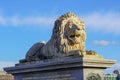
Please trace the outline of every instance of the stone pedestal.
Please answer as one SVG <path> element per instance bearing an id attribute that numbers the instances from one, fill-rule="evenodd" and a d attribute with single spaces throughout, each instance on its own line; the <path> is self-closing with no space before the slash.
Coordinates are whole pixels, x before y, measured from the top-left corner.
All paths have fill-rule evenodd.
<path id="1" fill-rule="evenodd" d="M 58 59 L 53 59 L 42 61 L 36 61 L 24 63 L 16 64 L 15 67 L 4 68 L 4 70 L 8 72 L 9 73 L 14 75 L 15 80 L 103 80 L 103 70 L 107 68 L 112 66 L 115 62 L 114 60 L 109 60 L 99 59 L 101 60 L 86 59 L 78 57 L 74 58 L 70 58 Z"/>

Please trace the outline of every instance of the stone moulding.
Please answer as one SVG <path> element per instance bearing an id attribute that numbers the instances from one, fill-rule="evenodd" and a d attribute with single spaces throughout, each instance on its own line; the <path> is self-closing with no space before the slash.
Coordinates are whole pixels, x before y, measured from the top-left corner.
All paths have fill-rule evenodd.
<path id="1" fill-rule="evenodd" d="M 66 69 L 73 68 L 82 68 L 80 69 L 85 68 L 89 68 L 87 67 L 92 68 L 100 68 L 105 69 L 111 67 L 111 65 L 112 65 L 117 61 L 113 60 L 94 60 L 90 59 L 92 60 L 89 59 L 75 58 L 72 59 L 70 58 L 66 59 L 57 59 L 59 60 L 55 59 L 52 59 L 48 61 L 44 62 L 37 61 L 29 62 L 21 64 L 16 64 L 16 66 L 14 67 L 5 68 L 4 70 L 8 72 L 8 73 L 10 72 L 11 74 L 22 73 L 30 72 L 41 71 L 50 70 L 61 69 L 68 68 Z"/>

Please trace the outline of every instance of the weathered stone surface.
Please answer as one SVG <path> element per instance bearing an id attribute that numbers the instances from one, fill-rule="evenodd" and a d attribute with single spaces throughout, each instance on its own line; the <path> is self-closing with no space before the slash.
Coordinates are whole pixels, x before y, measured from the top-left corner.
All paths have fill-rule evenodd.
<path id="1" fill-rule="evenodd" d="M 42 44 L 38 46 L 36 45 L 35 45 L 31 48 L 30 49 L 27 54 L 26 56 L 26 60 L 28 61 L 32 60 L 31 61 L 35 60 L 39 60 L 43 59 L 42 60 L 47 58 L 47 59 L 60 57 L 69 56 L 69 54 L 72 55 L 70 54 L 74 55 L 74 53 L 79 52 L 80 56 L 83 52 L 84 51 L 85 53 L 85 44 L 86 36 L 85 29 L 83 21 L 73 14 L 72 13 L 68 13 L 66 14 L 65 14 L 58 18 L 55 22 L 52 35 L 51 39 L 43 46 L 41 47 Z M 35 48 L 35 50 L 33 49 L 34 47 L 38 48 L 37 51 L 38 51 L 37 53 Z"/>
<path id="2" fill-rule="evenodd" d="M 15 80 L 89 80 L 88 78 L 90 77 L 91 79 L 91 74 L 95 74 L 99 75 L 100 78 L 101 76 L 101 79 L 96 79 L 99 80 L 103 80 L 103 70 L 109 67 L 112 67 L 110 66 L 116 62 L 112 60 L 105 60 L 101 59 L 99 60 L 89 59 L 85 59 L 78 57 L 73 57 L 75 58 L 71 57 L 67 57 L 69 58 L 55 59 L 51 59 L 47 61 L 46 60 L 44 61 L 37 61 L 22 63 L 15 66 L 16 67 L 5 68 L 5 70 L 9 73 L 13 74 L 15 76 Z"/>
<path id="3" fill-rule="evenodd" d="M 20 63 L 24 62 L 35 61 L 47 59 L 57 58 L 60 57 L 58 58 L 69 56 L 79 56 L 84 57 L 84 55 L 93 55 L 90 57 L 94 56 L 94 58 L 97 58 L 102 59 L 102 57 L 98 55 L 97 54 L 96 52 L 92 51 L 86 51 L 85 48 L 85 44 L 86 36 L 84 22 L 75 15 L 72 13 L 67 13 L 63 15 L 58 18 L 55 22 L 52 35 L 51 39 L 46 43 L 47 44 L 40 42 L 41 43 L 37 43 L 30 48 L 26 55 L 26 58 L 22 60 L 20 60 Z M 88 57 L 86 56 L 85 56 L 86 58 Z"/>

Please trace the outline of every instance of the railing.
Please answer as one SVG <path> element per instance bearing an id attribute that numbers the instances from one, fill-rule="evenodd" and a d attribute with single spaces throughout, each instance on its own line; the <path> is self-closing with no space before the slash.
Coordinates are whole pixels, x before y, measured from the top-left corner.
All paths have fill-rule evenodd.
<path id="1" fill-rule="evenodd" d="M 104 75 L 104 80 L 120 80 L 120 76 L 117 76 L 117 74 L 106 74 L 108 75 Z"/>

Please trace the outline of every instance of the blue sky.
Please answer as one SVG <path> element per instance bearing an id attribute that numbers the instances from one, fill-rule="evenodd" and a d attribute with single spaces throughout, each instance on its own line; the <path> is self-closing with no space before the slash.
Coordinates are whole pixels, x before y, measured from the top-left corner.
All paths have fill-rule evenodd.
<path id="1" fill-rule="evenodd" d="M 99 55 L 104 56 L 105 59 L 112 59 L 117 60 L 117 66 L 119 66 L 120 60 L 120 9 L 120 4 L 119 6 L 120 1 L 118 0 L 0 0 L 0 56 L 0 69 L 3 67 L 10 66 L 18 62 L 19 60 L 24 58 L 27 51 L 33 44 L 42 40 L 46 41 L 46 42 L 50 39 L 54 22 L 58 17 L 67 12 L 73 12 L 85 22 L 86 32 L 87 33 L 86 48 L 88 50 L 95 50 Z"/>

